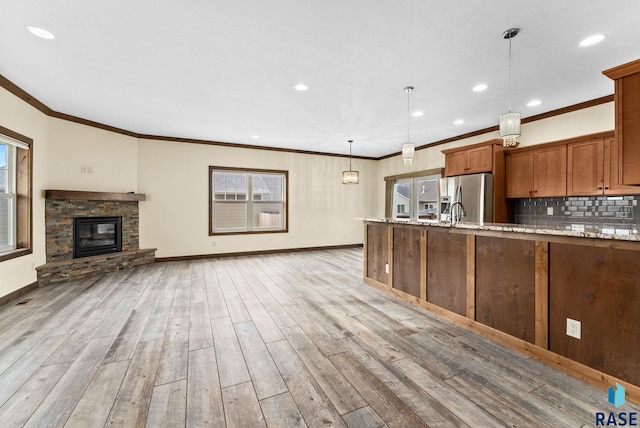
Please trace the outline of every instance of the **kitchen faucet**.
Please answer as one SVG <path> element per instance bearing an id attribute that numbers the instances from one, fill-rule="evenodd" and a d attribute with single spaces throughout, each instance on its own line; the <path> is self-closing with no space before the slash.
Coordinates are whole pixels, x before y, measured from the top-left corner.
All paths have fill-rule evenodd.
<path id="1" fill-rule="evenodd" d="M 464 208 L 464 206 L 461 201 L 457 201 L 453 203 L 452 203 L 449 210 L 450 214 L 451 224 L 455 224 L 461 221 L 464 216 L 466 216 L 466 212 Z M 459 209 L 457 211 L 456 209 L 459 205 Z"/>

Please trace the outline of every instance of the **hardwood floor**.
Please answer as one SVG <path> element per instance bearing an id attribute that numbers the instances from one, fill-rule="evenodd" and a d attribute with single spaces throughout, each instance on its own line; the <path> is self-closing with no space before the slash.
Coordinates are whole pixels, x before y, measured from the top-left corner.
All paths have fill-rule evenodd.
<path id="1" fill-rule="evenodd" d="M 405 303 L 362 283 L 362 249 L 348 249 L 182 262 L 158 263 L 82 281 L 74 281 L 38 289 L 0 308 L 0 426 L 69 427 L 204 427 L 292 427 L 296 426 L 391 427 L 492 427 L 496 426 L 559 427 L 594 426 L 596 412 L 638 411 L 638 407 L 627 403 L 617 410 L 607 403 L 607 393 L 592 386 Z"/>

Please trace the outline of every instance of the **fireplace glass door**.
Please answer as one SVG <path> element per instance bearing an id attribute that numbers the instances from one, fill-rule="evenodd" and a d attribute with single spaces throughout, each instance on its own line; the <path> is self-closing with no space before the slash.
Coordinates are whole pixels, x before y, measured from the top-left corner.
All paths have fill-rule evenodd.
<path id="1" fill-rule="evenodd" d="M 122 217 L 81 217 L 74 219 L 74 258 L 79 258 L 122 251 Z"/>

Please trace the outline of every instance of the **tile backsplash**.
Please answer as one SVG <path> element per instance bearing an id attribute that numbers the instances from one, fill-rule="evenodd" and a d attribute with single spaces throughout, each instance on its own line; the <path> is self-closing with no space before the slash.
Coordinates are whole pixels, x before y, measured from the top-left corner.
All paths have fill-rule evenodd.
<path id="1" fill-rule="evenodd" d="M 585 230 L 609 228 L 634 230 L 640 228 L 640 209 L 638 205 L 640 195 L 633 196 L 604 196 L 570 197 L 530 198 L 517 199 L 515 209 L 515 223 L 534 226 L 563 227 L 569 229 L 583 226 Z"/>

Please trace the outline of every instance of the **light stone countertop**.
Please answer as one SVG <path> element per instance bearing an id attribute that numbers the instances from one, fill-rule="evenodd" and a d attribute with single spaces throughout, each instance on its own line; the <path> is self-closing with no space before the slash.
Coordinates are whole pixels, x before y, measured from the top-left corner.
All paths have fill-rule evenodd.
<path id="1" fill-rule="evenodd" d="M 467 223 L 463 222 L 453 225 L 449 222 L 427 221 L 407 221 L 384 219 L 356 218 L 355 220 L 393 224 L 405 224 L 435 227 L 510 232 L 534 234 L 602 239 L 632 241 L 640 242 L 640 237 L 639 230 L 633 225 L 623 228 L 615 228 L 613 224 L 609 226 L 605 225 L 598 229 L 594 229 L 591 225 L 588 229 L 582 224 L 573 224 L 569 227 L 540 226 L 536 226 L 517 224 L 493 223 Z"/>

